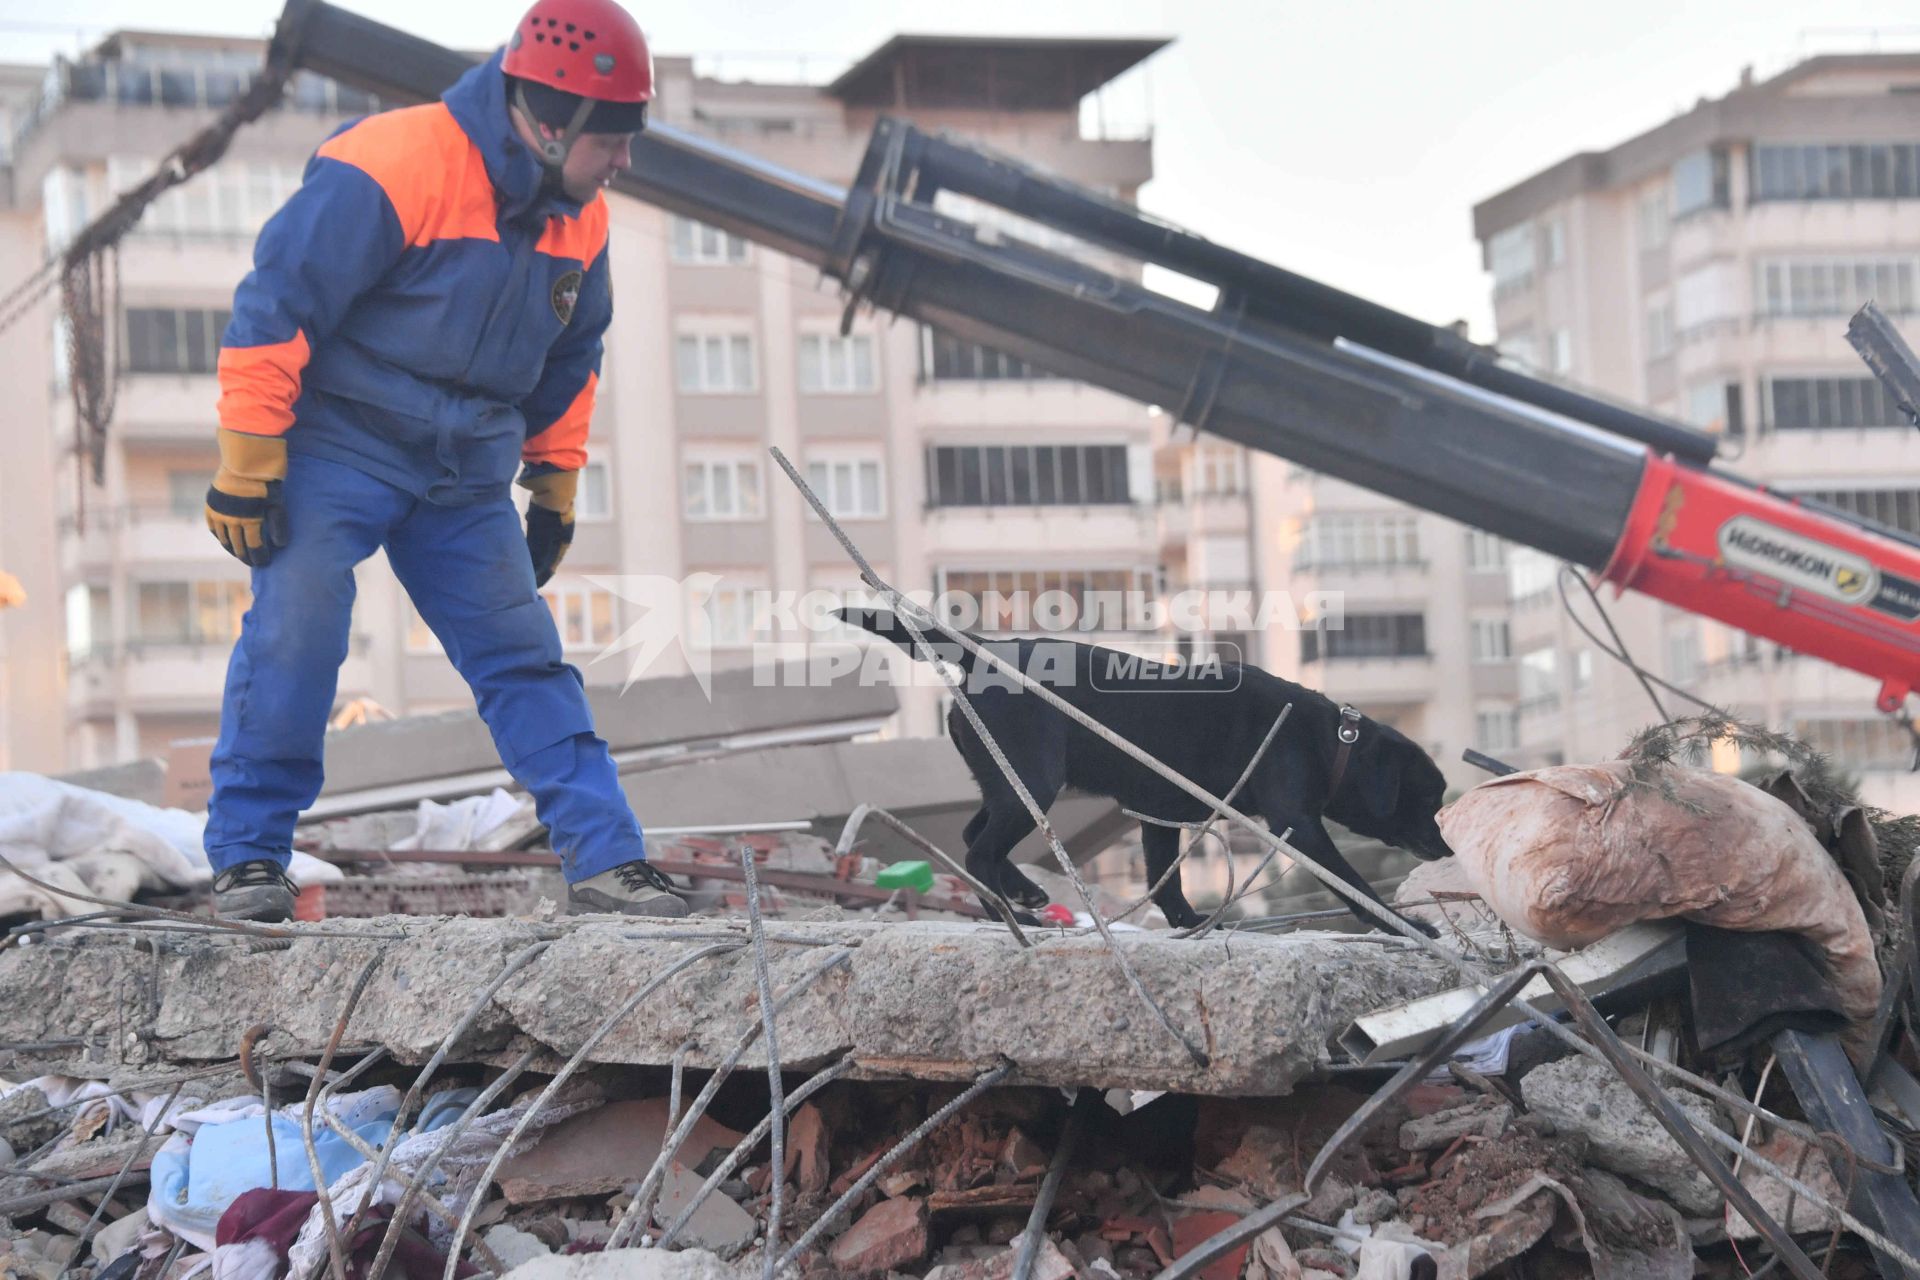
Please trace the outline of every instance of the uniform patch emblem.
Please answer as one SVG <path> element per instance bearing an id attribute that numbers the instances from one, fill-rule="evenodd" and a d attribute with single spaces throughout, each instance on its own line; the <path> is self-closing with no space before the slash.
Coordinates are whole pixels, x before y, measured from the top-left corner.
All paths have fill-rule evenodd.
<path id="1" fill-rule="evenodd" d="M 578 298 L 584 274 L 577 269 L 562 275 L 554 284 L 550 297 L 554 312 L 563 325 L 570 323 Z"/>

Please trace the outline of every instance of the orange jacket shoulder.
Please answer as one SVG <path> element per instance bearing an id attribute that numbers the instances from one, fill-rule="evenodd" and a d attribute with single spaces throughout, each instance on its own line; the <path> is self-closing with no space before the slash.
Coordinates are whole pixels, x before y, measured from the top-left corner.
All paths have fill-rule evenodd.
<path id="1" fill-rule="evenodd" d="M 498 240 L 493 189 L 478 148 L 468 138 L 444 103 L 437 102 L 375 114 L 328 140 L 316 154 L 363 170 L 382 188 L 397 214 L 408 245 L 419 248 L 441 239 L 470 238 Z"/>

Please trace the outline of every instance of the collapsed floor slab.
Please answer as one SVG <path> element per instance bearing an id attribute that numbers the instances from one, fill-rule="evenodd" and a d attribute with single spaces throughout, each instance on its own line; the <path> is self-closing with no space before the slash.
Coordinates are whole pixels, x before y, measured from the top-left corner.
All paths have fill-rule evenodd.
<path id="1" fill-rule="evenodd" d="M 1148 932 L 1119 935 L 1142 984 L 1209 1060 L 1201 1067 L 1133 993 L 1100 937 L 1048 933 L 1024 951 L 1000 926 L 781 922 L 768 949 L 775 997 L 824 966 L 831 967 L 788 1005 L 777 1024 L 782 1064 L 800 1071 L 849 1054 L 865 1078 L 966 1078 L 1011 1059 L 1019 1083 L 1251 1096 L 1284 1094 L 1317 1067 L 1328 1039 L 1359 1011 L 1440 991 L 1454 981 L 1445 966 L 1376 935 L 1213 936 L 1196 942 Z M 635 990 L 706 945 L 746 938 L 744 925 L 725 921 L 556 923 L 400 918 L 291 928 L 291 941 L 179 932 L 74 930 L 0 953 L 0 1046 L 85 1046 L 22 1054 L 22 1061 L 102 1077 L 129 1069 L 233 1060 L 249 1027 L 273 1026 L 272 1053 L 315 1055 L 328 1041 L 357 977 L 377 954 L 380 960 L 346 1029 L 345 1044 L 384 1046 L 402 1061 L 424 1061 L 513 957 L 539 942 L 547 947 L 502 985 L 454 1051 L 460 1061 L 505 1061 L 534 1045 L 564 1056 L 576 1050 Z M 596 1044 L 591 1062 L 664 1066 L 688 1043 L 687 1066 L 714 1067 L 759 1019 L 751 949 L 743 947 L 706 958 L 671 978 Z M 741 1064 L 765 1066 L 756 1042 Z"/>

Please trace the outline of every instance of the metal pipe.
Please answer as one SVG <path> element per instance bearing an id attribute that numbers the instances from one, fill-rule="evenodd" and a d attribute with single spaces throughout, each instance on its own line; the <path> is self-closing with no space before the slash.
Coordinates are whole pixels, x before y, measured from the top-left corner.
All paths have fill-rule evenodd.
<path id="1" fill-rule="evenodd" d="M 1700 466 L 1715 458 L 1717 442 L 1707 433 L 1524 373 L 1500 362 L 1495 352 L 1439 327 L 1229 248 L 1014 159 L 924 132 L 903 121 L 894 122 L 905 134 L 905 172 L 920 203 L 929 203 L 935 190 L 950 189 L 996 205 L 1018 215 L 1220 288 L 1224 305 L 1228 294 L 1241 295 L 1248 313 L 1326 342 L 1346 339 L 1547 410 L 1577 418 Z"/>

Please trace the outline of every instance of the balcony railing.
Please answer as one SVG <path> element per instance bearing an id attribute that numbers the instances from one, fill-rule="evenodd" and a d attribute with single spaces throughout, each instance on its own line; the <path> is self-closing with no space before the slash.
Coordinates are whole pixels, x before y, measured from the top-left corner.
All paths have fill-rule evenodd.
<path id="1" fill-rule="evenodd" d="M 235 67 L 149 64 L 122 60 L 69 60 L 57 58 L 47 73 L 40 99 L 15 130 L 12 147 L 16 153 L 20 144 L 67 103 L 106 102 L 124 106 L 184 109 L 222 109 L 245 94 L 260 73 Z M 374 96 L 308 72 L 297 72 L 280 108 L 323 115 L 363 115 L 381 109 Z"/>

